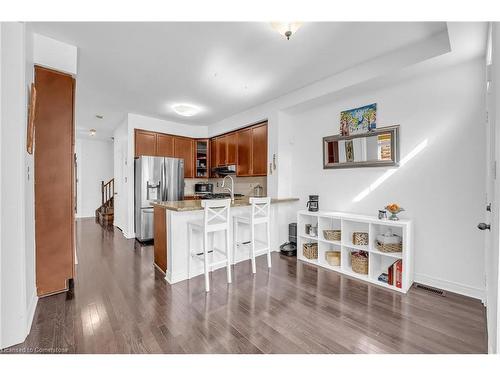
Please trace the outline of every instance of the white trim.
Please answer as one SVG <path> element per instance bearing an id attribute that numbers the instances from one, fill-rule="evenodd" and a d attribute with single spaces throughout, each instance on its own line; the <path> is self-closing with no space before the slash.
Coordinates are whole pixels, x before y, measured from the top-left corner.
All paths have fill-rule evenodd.
<path id="1" fill-rule="evenodd" d="M 30 300 L 30 303 L 28 307 L 27 314 L 27 316 L 26 337 L 29 335 L 33 321 L 37 305 L 38 299 L 38 298 L 35 291 L 32 296 Z"/>
<path id="2" fill-rule="evenodd" d="M 441 279 L 436 278 L 423 274 L 419 273 L 415 273 L 414 281 L 419 283 L 437 288 L 452 292 L 470 297 L 480 299 L 483 303 L 485 300 L 485 290 L 479 288 L 473 287 L 459 283 Z"/>
<path id="3" fill-rule="evenodd" d="M 134 239 L 135 237 L 135 232 L 130 233 L 123 231 L 122 232 L 123 234 L 126 239 Z"/>

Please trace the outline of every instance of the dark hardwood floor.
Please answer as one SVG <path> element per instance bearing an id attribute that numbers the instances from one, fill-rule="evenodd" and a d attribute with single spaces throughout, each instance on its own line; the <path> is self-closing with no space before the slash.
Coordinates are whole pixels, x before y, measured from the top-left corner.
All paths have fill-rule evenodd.
<path id="1" fill-rule="evenodd" d="M 78 263 L 73 295 L 61 294 L 40 299 L 30 334 L 24 344 L 13 347 L 11 351 L 62 353 L 485 353 L 487 349 L 485 315 L 480 301 L 449 293 L 444 297 L 413 288 L 406 296 L 308 265 L 274 253 L 272 270 L 268 271 L 264 255 L 258 258 L 256 275 L 252 276 L 249 262 L 240 263 L 234 267 L 233 283 L 228 286 L 224 269 L 212 273 L 211 293 L 205 294 L 203 276 L 173 285 L 167 284 L 161 273 L 153 268 L 153 248 L 124 238 L 118 229 L 104 230 L 92 220 L 86 219 L 77 222 L 77 247 Z"/>

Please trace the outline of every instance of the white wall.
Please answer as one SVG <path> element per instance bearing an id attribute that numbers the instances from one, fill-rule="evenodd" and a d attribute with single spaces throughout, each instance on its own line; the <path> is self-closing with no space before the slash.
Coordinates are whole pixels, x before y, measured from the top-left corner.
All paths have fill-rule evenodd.
<path id="1" fill-rule="evenodd" d="M 113 166 L 113 143 L 109 140 L 78 138 L 76 140 L 77 168 L 77 175 L 78 179 L 77 190 L 77 212 L 76 217 L 91 217 L 95 216 L 95 211 L 101 204 L 101 181 L 107 182 L 112 178 L 114 173 Z"/>
<path id="2" fill-rule="evenodd" d="M 375 215 L 379 209 L 392 202 L 398 202 L 407 210 L 403 216 L 414 220 L 415 240 L 415 280 L 479 298 L 484 298 L 484 247 L 483 234 L 475 227 L 483 216 L 484 206 L 486 162 L 484 153 L 485 141 L 484 113 L 485 109 L 484 80 L 484 60 L 477 59 L 471 62 L 414 78 L 382 89 L 358 93 L 293 116 L 290 137 L 293 147 L 292 195 L 297 196 L 305 203 L 308 194 L 320 194 L 320 208 Z M 422 150 L 398 169 L 376 168 L 322 170 L 322 137 L 338 133 L 340 111 L 376 102 L 378 106 L 377 127 L 401 124 L 401 160 L 416 150 Z"/>
<path id="3" fill-rule="evenodd" d="M 27 178 L 25 174 L 27 88 L 26 67 L 26 43 L 25 25 L 21 23 L 0 23 L 1 33 L 1 73 L 2 80 L 0 96 L 1 107 L 0 150 L 0 280 L 0 348 L 7 347 L 23 341 L 28 333 L 37 298 L 32 293 L 34 285 L 30 284 L 35 278 L 27 274 L 33 266 L 33 246 L 26 246 L 26 194 L 25 182 Z"/>
<path id="4" fill-rule="evenodd" d="M 73 75 L 77 75 L 77 47 L 59 41 L 39 34 L 34 34 L 33 37 L 34 41 L 33 56 L 34 62 L 38 65 L 43 66 Z"/>

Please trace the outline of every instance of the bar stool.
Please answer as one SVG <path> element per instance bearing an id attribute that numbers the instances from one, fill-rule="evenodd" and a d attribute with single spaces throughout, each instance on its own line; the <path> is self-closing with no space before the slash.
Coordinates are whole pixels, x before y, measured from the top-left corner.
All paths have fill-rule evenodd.
<path id="1" fill-rule="evenodd" d="M 195 258 L 203 257 L 204 264 L 205 284 L 206 293 L 210 291 L 209 278 L 209 273 L 212 268 L 221 264 L 226 264 L 227 272 L 227 282 L 231 284 L 231 261 L 230 252 L 229 225 L 230 209 L 231 199 L 215 199 L 213 200 L 202 200 L 201 205 L 204 209 L 204 219 L 198 221 L 188 222 L 188 248 L 192 257 Z M 215 248 L 212 244 L 212 250 L 208 249 L 208 235 L 211 234 L 213 245 L 213 237 L 214 233 L 219 231 L 225 231 L 225 251 Z M 191 248 L 192 236 L 195 230 L 203 234 L 203 248 L 200 253 Z M 213 256 L 215 252 L 222 254 L 226 257 L 218 262 L 213 262 Z M 209 262 L 209 253 L 212 253 L 212 262 Z"/>
<path id="2" fill-rule="evenodd" d="M 250 245 L 250 256 L 252 269 L 252 273 L 256 273 L 255 257 L 264 253 L 267 253 L 267 263 L 269 268 L 271 268 L 271 255 L 270 232 L 270 206 L 271 198 L 267 197 L 259 198 L 253 197 L 249 199 L 251 206 L 251 214 L 249 217 L 245 216 L 233 216 L 233 251 L 236 252 L 237 246 L 240 245 Z M 250 226 L 251 237 L 250 241 L 242 242 L 238 242 L 238 231 L 240 223 L 241 224 Z M 267 238 L 265 242 L 256 240 L 255 237 L 255 226 L 261 224 L 266 224 Z M 257 244 L 265 246 L 256 250 Z"/>

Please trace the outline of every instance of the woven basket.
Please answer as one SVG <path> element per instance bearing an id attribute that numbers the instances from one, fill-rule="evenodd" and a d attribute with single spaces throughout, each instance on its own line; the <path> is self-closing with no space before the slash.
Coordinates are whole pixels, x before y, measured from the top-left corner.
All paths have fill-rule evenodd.
<path id="1" fill-rule="evenodd" d="M 334 266 L 340 266 L 341 259 L 341 255 L 339 251 L 326 251 L 325 254 L 325 259 L 329 265 Z"/>
<path id="2" fill-rule="evenodd" d="M 341 239 L 341 231 L 339 230 L 325 230 L 323 231 L 324 237 L 325 239 L 331 241 L 340 241 Z"/>
<path id="3" fill-rule="evenodd" d="M 304 244 L 303 245 L 303 254 L 305 258 L 310 259 L 317 259 L 318 257 L 318 244 L 316 243 L 306 243 Z"/>
<path id="4" fill-rule="evenodd" d="M 388 244 L 390 243 L 383 244 L 378 241 L 376 241 L 376 247 L 379 251 L 387 253 L 397 253 L 402 252 L 402 243 L 394 243 Z"/>
<path id="5" fill-rule="evenodd" d="M 360 245 L 364 246 L 368 245 L 369 240 L 368 237 L 368 233 L 364 232 L 353 232 L 352 239 L 353 244 L 356 245 Z"/>
<path id="6" fill-rule="evenodd" d="M 351 257 L 352 269 L 356 273 L 368 275 L 368 257 L 366 257 L 358 253 L 351 253 Z"/>

